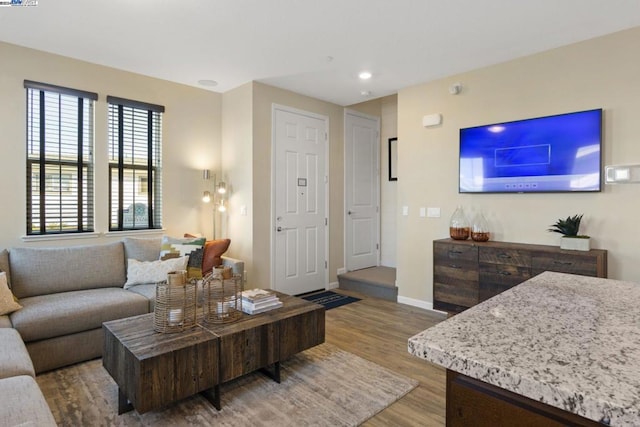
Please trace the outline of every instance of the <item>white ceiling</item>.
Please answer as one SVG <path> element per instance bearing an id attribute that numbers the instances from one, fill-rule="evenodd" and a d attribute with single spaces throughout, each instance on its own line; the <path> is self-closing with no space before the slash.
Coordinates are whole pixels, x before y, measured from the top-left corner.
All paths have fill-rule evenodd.
<path id="1" fill-rule="evenodd" d="M 120 69 L 220 92 L 226 91 L 253 80 L 346 106 L 396 92 L 401 88 L 640 25 L 640 0 L 220 0 L 39 0 L 36 7 L 0 7 L 0 40 Z M 365 68 L 374 74 L 368 82 L 359 81 L 356 74 Z M 215 80 L 219 84 L 212 88 L 200 86 L 198 80 Z M 370 97 L 362 96 L 361 91 L 371 91 Z"/>

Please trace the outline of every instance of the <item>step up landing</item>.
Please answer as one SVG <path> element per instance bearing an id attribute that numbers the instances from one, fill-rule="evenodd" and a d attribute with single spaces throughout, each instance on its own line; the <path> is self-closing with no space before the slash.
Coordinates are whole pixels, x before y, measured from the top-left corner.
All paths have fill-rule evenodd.
<path id="1" fill-rule="evenodd" d="M 391 267 L 378 266 L 359 270 L 352 271 L 338 275 L 339 288 L 342 289 L 358 292 L 369 296 L 397 302 L 397 287 L 395 286 L 396 276 L 396 269 Z"/>

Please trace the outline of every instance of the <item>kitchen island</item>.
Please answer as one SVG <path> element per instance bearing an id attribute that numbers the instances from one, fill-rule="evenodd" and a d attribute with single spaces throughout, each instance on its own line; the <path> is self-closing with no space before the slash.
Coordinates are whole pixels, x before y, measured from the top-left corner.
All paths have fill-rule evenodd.
<path id="1" fill-rule="evenodd" d="M 410 338 L 408 345 L 410 353 L 447 369 L 447 425 L 587 425 L 640 426 L 640 284 L 552 272 L 545 272 Z"/>

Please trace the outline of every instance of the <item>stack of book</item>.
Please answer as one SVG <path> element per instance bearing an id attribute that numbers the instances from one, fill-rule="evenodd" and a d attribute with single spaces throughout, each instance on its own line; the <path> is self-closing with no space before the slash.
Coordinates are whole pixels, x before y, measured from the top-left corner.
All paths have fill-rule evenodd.
<path id="1" fill-rule="evenodd" d="M 242 311 L 248 314 L 257 314 L 281 307 L 283 304 L 274 292 L 262 289 L 255 289 L 251 290 L 246 290 L 242 292 Z"/>

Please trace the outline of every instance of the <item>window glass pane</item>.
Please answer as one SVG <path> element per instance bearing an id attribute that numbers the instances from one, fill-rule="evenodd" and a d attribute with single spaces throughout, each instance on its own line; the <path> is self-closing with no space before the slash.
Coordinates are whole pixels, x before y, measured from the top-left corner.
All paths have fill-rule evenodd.
<path id="1" fill-rule="evenodd" d="M 91 100 L 49 91 L 44 91 L 27 88 L 27 234 L 67 233 L 72 232 L 88 232 L 93 231 L 93 105 Z"/>
<path id="2" fill-rule="evenodd" d="M 110 230 L 161 228 L 161 223 L 161 157 L 160 153 L 161 139 L 161 113 L 117 104 L 109 104 L 109 142 L 111 205 L 110 212 Z"/>

